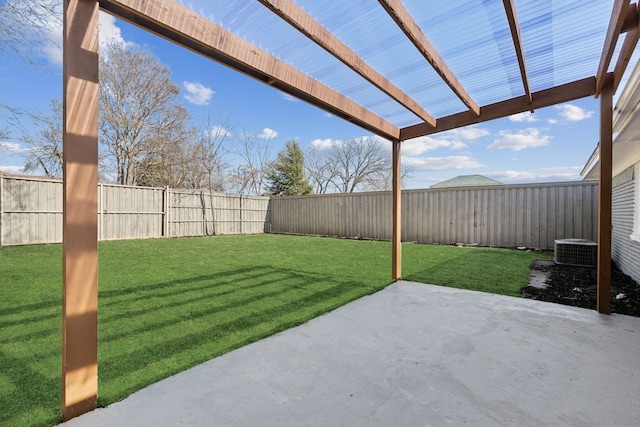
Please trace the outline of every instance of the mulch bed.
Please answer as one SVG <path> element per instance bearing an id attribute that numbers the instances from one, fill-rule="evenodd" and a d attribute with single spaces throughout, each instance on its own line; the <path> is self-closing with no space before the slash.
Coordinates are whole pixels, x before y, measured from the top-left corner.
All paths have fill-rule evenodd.
<path id="1" fill-rule="evenodd" d="M 522 297 L 538 300 L 591 309 L 596 309 L 597 302 L 596 297 L 597 283 L 596 268 L 570 266 L 557 264 L 549 267 L 550 272 L 547 281 L 548 287 L 544 289 L 528 286 L 524 287 L 522 291 Z M 640 285 L 623 273 L 613 264 L 612 269 L 611 298 L 611 313 L 640 317 Z"/>

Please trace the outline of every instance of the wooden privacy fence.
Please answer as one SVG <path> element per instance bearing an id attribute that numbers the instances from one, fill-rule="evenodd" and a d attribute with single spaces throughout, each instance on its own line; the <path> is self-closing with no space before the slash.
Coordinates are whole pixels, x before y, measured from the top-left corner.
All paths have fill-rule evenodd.
<path id="1" fill-rule="evenodd" d="M 270 228 L 269 198 L 214 193 L 211 198 L 207 191 L 137 187 L 99 184 L 98 234 L 100 240 L 196 236 L 218 234 L 251 234 L 268 232 Z M 62 181 L 27 177 L 9 177 L 0 175 L 0 246 L 62 242 Z"/>
<path id="2" fill-rule="evenodd" d="M 215 192 L 211 198 L 207 191 L 137 187 L 99 184 L 99 240 L 200 236 L 215 234 L 249 234 L 271 232 L 386 240 L 391 239 L 391 192 L 380 192 L 275 198 L 219 194 Z M 460 243 L 488 246 L 552 249 L 555 238 L 572 238 L 597 239 L 597 182 L 569 182 L 565 183 L 513 185 L 402 191 L 402 241 L 445 244 Z M 62 181 L 23 177 L 0 176 L 0 245 L 62 242 Z"/>
<path id="3" fill-rule="evenodd" d="M 448 188 L 421 190 L 405 190 L 402 194 L 402 241 L 444 244 L 459 243 L 501 247 L 524 247 L 542 249 L 553 249 L 555 239 L 570 238 L 597 239 L 597 182 L 569 182 L 561 183 Z M 284 198 L 271 198 L 271 231 L 275 233 L 288 233 L 386 240 L 391 239 L 391 192 L 375 192 L 371 193 L 341 194 Z"/>

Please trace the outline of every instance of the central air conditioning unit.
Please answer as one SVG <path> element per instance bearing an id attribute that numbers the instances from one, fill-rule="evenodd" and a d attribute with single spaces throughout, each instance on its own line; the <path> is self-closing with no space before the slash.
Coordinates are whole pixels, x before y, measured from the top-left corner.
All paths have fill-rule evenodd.
<path id="1" fill-rule="evenodd" d="M 561 264 L 577 266 L 594 267 L 597 265 L 597 243 L 586 239 L 562 239 L 554 240 L 554 262 L 557 264 Z"/>

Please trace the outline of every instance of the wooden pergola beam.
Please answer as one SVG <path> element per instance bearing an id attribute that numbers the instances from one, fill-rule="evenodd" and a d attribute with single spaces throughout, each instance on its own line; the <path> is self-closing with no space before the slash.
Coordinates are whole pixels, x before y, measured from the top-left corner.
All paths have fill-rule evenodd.
<path id="1" fill-rule="evenodd" d="M 98 256 L 97 251 L 98 221 L 98 15 L 99 9 L 97 0 L 64 0 L 63 72 L 63 261 L 62 344 L 62 412 L 65 420 L 95 409 L 97 404 L 97 350 Z"/>
<path id="2" fill-rule="evenodd" d="M 405 140 L 436 133 L 473 124 L 496 119 L 514 114 L 541 108 L 593 95 L 595 94 L 595 78 L 591 77 L 563 85 L 532 93 L 532 100 L 530 104 L 525 96 L 518 97 L 481 107 L 480 115 L 476 116 L 468 111 L 455 114 L 438 119 L 437 125 L 435 129 L 419 124 L 401 128 L 400 139 Z"/>
<path id="3" fill-rule="evenodd" d="M 444 61 L 430 42 L 417 23 L 403 5 L 400 0 L 379 0 L 379 2 L 405 34 L 420 52 L 452 90 L 468 108 L 476 116 L 480 114 L 480 108 L 467 92 L 454 74 L 448 67 Z"/>
<path id="4" fill-rule="evenodd" d="M 639 7 L 638 3 L 628 4 L 626 16 L 621 32 L 626 33 L 613 73 L 613 92 L 615 93 L 617 90 L 640 38 L 640 29 L 639 25 L 640 15 Z"/>
<path id="5" fill-rule="evenodd" d="M 607 75 L 609 66 L 615 49 L 616 44 L 629 10 L 629 0 L 615 0 L 613 7 L 607 32 L 600 60 L 596 74 L 596 95 L 600 95 Z"/>
<path id="6" fill-rule="evenodd" d="M 598 197 L 598 249 L 597 272 L 597 312 L 610 315 L 610 302 L 612 251 L 612 155 L 613 137 L 612 133 L 613 119 L 613 75 L 608 73 L 604 82 L 600 98 L 600 126 L 599 163 L 600 167 Z"/>
<path id="7" fill-rule="evenodd" d="M 436 119 L 431 115 L 416 101 L 369 65 L 355 52 L 298 6 L 290 0 L 257 0 L 311 40 L 331 54 L 383 92 L 412 112 L 428 124 L 435 127 Z"/>
<path id="8" fill-rule="evenodd" d="M 637 29 L 639 24 L 640 16 L 638 9 L 638 3 L 628 4 L 628 9 L 626 13 L 625 19 L 620 33 L 624 33 Z"/>
<path id="9" fill-rule="evenodd" d="M 613 91 L 616 92 L 623 76 L 640 37 L 640 28 L 636 28 L 626 33 L 625 38 L 616 63 L 613 73 Z"/>
<path id="10" fill-rule="evenodd" d="M 514 0 L 503 0 L 505 10 L 509 24 L 510 29 L 515 50 L 517 57 L 524 89 L 527 100 L 530 105 L 532 102 L 532 96 L 526 67 L 521 35 Z"/>
<path id="11" fill-rule="evenodd" d="M 101 9 L 200 54 L 273 86 L 293 96 L 308 102 L 387 139 L 397 139 L 399 135 L 399 128 L 381 117 L 293 67 L 185 7 L 170 0 L 100 0 Z"/>

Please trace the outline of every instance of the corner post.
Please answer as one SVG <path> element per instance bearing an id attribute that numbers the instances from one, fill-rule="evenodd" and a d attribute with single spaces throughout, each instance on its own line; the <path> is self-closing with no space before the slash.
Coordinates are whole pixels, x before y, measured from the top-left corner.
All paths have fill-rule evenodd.
<path id="1" fill-rule="evenodd" d="M 392 145 L 392 279 L 397 281 L 401 279 L 401 194 L 401 145 L 399 140 L 393 140 Z"/>
<path id="2" fill-rule="evenodd" d="M 63 52 L 63 280 L 62 335 L 62 408 L 64 421 L 97 408 L 97 287 L 98 189 L 98 19 L 99 5 L 97 0 L 64 0 Z"/>
<path id="3" fill-rule="evenodd" d="M 600 170 L 598 201 L 598 249 L 597 282 L 597 312 L 604 314 L 610 314 L 610 306 L 612 235 L 612 144 L 613 108 L 613 77 L 610 72 L 605 81 L 600 96 L 600 142 L 599 146 Z"/>

